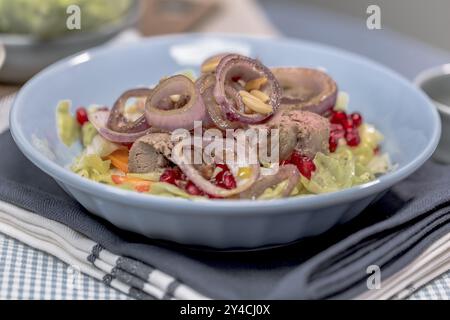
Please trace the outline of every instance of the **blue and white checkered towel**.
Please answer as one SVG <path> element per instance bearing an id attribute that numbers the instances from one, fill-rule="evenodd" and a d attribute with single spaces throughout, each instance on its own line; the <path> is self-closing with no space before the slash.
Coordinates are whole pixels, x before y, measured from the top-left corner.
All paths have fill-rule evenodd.
<path id="1" fill-rule="evenodd" d="M 74 270 L 78 270 L 97 279 L 101 279 L 104 283 L 136 299 L 206 299 L 206 297 L 185 286 L 172 277 L 163 272 L 135 260 L 113 254 L 94 241 L 60 223 L 42 217 L 5 202 L 0 201 L 0 232 L 15 238 L 24 243 L 53 255 L 70 265 Z"/>
<path id="2" fill-rule="evenodd" d="M 206 299 L 206 297 L 183 285 L 172 277 L 154 268 L 132 259 L 113 254 L 94 241 L 58 222 L 48 219 L 6 202 L 0 201 L 0 232 L 31 246 L 57 257 L 69 265 L 76 272 L 81 272 L 99 280 L 108 285 L 136 299 Z M 8 129 L 8 120 L 9 108 L 15 96 L 9 95 L 0 100 L 0 133 Z"/>

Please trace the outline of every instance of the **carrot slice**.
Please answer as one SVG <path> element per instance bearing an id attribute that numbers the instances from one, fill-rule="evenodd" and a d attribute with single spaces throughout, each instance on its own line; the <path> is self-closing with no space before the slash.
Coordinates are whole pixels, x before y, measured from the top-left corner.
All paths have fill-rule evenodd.
<path id="1" fill-rule="evenodd" d="M 126 177 L 127 176 L 115 175 L 111 175 L 111 177 L 112 181 L 116 184 L 121 184 L 125 183 Z"/>
<path id="2" fill-rule="evenodd" d="M 106 157 L 106 158 L 110 160 L 113 166 L 125 173 L 128 173 L 128 160 L 129 154 L 128 150 L 122 149 L 120 149 L 115 151 Z"/>
<path id="3" fill-rule="evenodd" d="M 134 189 L 138 192 L 142 193 L 143 192 L 149 192 L 150 190 L 151 183 L 149 181 L 145 181 L 143 182 L 137 183 L 134 185 Z"/>
<path id="4" fill-rule="evenodd" d="M 136 191 L 141 192 L 149 192 L 151 186 L 151 182 L 146 180 L 139 179 L 137 178 L 119 175 L 111 175 L 111 178 L 114 183 L 119 185 L 127 183 L 133 186 Z"/>
<path id="5" fill-rule="evenodd" d="M 111 175 L 111 177 L 114 183 L 117 184 L 129 183 L 134 184 L 138 184 L 147 182 L 151 182 L 150 181 L 124 175 Z"/>

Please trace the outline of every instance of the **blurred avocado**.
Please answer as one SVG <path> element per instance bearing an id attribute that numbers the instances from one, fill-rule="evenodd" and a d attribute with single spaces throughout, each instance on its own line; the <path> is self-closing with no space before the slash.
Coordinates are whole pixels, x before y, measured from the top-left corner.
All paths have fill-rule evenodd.
<path id="1" fill-rule="evenodd" d="M 97 30 L 115 23 L 120 23 L 122 19 L 129 11 L 133 4 L 133 0 L 0 0 L 0 33 L 17 34 L 28 34 L 40 39 L 53 39 L 70 33 L 89 32 Z M 70 5 L 75 5 L 79 6 L 81 14 L 81 30 L 69 30 L 66 25 L 67 20 L 69 16 L 67 9 Z"/>

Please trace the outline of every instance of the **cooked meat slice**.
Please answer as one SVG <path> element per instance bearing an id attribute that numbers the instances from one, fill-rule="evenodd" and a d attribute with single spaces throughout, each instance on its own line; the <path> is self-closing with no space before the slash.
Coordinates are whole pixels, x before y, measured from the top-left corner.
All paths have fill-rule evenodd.
<path id="1" fill-rule="evenodd" d="M 152 172 L 160 168 L 166 167 L 169 163 L 167 159 L 170 158 L 173 145 L 170 134 L 164 133 L 151 133 L 139 139 L 135 142 L 130 150 L 128 168 L 130 173 L 145 173 Z"/>
<path id="2" fill-rule="evenodd" d="M 297 135 L 298 131 L 296 127 L 297 126 L 280 126 L 279 131 L 279 154 L 280 160 L 284 160 L 288 159 L 294 150 L 297 144 Z"/>
<path id="3" fill-rule="evenodd" d="M 273 118 L 267 125 L 271 128 L 278 128 L 280 131 L 280 160 L 285 160 L 291 155 L 294 150 L 298 150 L 303 155 L 313 158 L 319 152 L 327 154 L 329 151 L 329 139 L 330 127 L 329 120 L 315 113 L 298 110 L 282 111 Z"/>
<path id="4" fill-rule="evenodd" d="M 297 144 L 295 149 L 300 151 L 304 155 L 313 158 L 319 151 L 325 154 L 329 154 L 329 147 L 330 125 L 329 120 L 315 113 L 304 111 L 292 111 L 288 113 L 291 120 L 295 123 L 298 130 L 297 139 Z"/>

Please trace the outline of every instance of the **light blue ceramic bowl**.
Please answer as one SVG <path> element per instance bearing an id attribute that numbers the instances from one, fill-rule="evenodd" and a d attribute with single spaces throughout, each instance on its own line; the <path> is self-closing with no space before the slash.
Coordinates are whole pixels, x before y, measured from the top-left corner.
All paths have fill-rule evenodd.
<path id="1" fill-rule="evenodd" d="M 425 95 L 402 77 L 386 68 L 364 58 L 333 48 L 301 41 L 237 36 L 192 34 L 152 38 L 126 47 L 95 49 L 57 63 L 34 77 L 21 91 L 11 111 L 11 130 L 17 145 L 32 162 L 55 179 L 64 189 L 94 214 L 104 218 L 119 227 L 154 238 L 170 240 L 185 244 L 200 245 L 217 248 L 248 248 L 287 243 L 304 237 L 317 235 L 356 216 L 368 205 L 392 186 L 414 172 L 433 154 L 440 135 L 440 122 L 436 110 Z M 387 137 L 382 149 L 390 153 L 398 169 L 368 184 L 334 193 L 269 201 L 193 201 L 145 195 L 127 191 L 85 180 L 66 168 L 80 151 L 80 145 L 69 149 L 60 143 L 57 137 L 54 112 L 57 102 L 62 99 L 72 99 L 75 106 L 95 103 L 109 105 L 126 89 L 156 82 L 164 75 L 169 75 L 182 69 L 195 68 L 204 57 L 216 52 L 232 50 L 256 56 L 269 66 L 295 66 L 324 67 L 337 82 L 340 88 L 350 93 L 352 109 L 362 112 L 368 122 L 374 123 Z"/>

